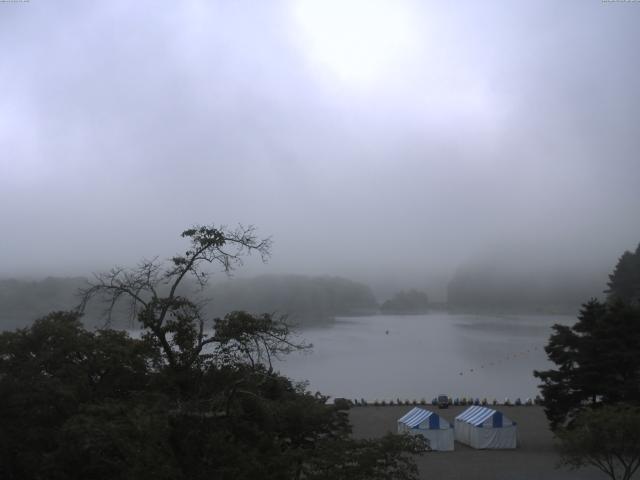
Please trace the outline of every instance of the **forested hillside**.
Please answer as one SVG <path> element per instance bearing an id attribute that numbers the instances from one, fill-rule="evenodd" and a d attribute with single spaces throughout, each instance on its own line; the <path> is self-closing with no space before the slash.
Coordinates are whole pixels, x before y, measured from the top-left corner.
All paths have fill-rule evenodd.
<path id="1" fill-rule="evenodd" d="M 79 304 L 80 300 L 77 296 L 77 290 L 86 284 L 86 279 L 82 277 L 62 278 L 48 277 L 42 280 L 28 280 L 6 279 L 0 280 L 0 329 L 4 330 L 26 325 L 34 320 L 47 314 L 52 311 L 72 309 Z"/>
<path id="2" fill-rule="evenodd" d="M 303 324 L 325 322 L 337 315 L 355 315 L 377 311 L 377 304 L 373 294 L 368 286 L 339 277 L 310 277 L 298 275 L 267 275 L 259 277 L 240 279 L 234 278 L 221 280 L 208 286 L 196 296 L 209 301 L 203 309 L 212 317 L 220 317 L 234 310 L 245 310 L 256 313 L 268 312 L 288 316 L 294 323 Z M 84 277 L 62 278 L 49 277 L 43 280 L 22 280 L 10 279 L 0 280 L 0 329 L 10 329 L 25 325 L 53 310 L 67 310 L 75 308 L 79 303 L 78 290 L 88 284 Z M 104 321 L 103 306 L 96 304 L 90 304 L 83 319 L 87 325 L 101 325 Z M 126 304 L 117 307 L 113 315 L 113 325 L 120 328 L 136 325 L 127 314 Z M 195 283 L 184 287 L 185 293 L 191 294 L 197 290 Z"/>
<path id="3" fill-rule="evenodd" d="M 447 292 L 449 308 L 464 310 L 505 311 L 524 311 L 550 313 L 575 313 L 585 298 L 598 297 L 603 295 L 603 284 L 607 274 L 570 272 L 559 273 L 552 270 L 532 273 L 511 268 L 501 268 L 497 266 L 483 266 L 477 265 L 460 268 L 449 283 Z"/>
<path id="4" fill-rule="evenodd" d="M 376 312 L 378 307 L 375 298 L 369 286 L 339 277 L 310 277 L 299 275 L 266 275 L 248 279 L 234 279 L 216 284 L 211 289 L 212 301 L 209 306 L 213 315 L 220 316 L 232 310 L 245 310 L 253 312 L 272 312 L 289 315 L 294 322 L 304 323 L 322 320 L 339 315 L 355 315 Z"/>

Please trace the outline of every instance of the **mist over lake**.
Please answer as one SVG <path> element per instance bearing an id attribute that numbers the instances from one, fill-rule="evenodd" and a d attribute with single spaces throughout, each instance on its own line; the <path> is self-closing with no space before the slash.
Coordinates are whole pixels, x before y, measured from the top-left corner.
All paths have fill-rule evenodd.
<path id="1" fill-rule="evenodd" d="M 640 480 L 640 139 L 638 123 L 640 108 L 640 0 L 441 1 L 391 0 L 158 1 L 0 0 L 0 146 L 0 480 L 220 479 L 225 480 L 404 480 L 596 479 L 600 471 L 614 480 Z M 462 400 L 439 416 L 417 410 L 398 423 L 417 403 L 435 411 L 430 401 L 440 395 Z M 477 409 L 449 425 L 473 398 L 498 410 Z"/>
<path id="2" fill-rule="evenodd" d="M 575 317 L 548 315 L 484 315 L 452 314 L 439 312 L 425 315 L 394 316 L 388 315 L 353 317 L 339 317 L 332 327 L 310 328 L 299 331 L 300 337 L 314 344 L 311 352 L 291 354 L 275 367 L 294 380 L 308 380 L 310 389 L 333 397 L 362 398 L 368 401 L 380 400 L 431 399 L 441 393 L 456 397 L 470 396 L 497 400 L 533 397 L 538 394 L 537 385 L 539 381 L 532 376 L 533 369 L 546 369 L 549 365 L 543 347 L 547 343 L 551 325 L 555 323 L 570 324 L 575 323 Z"/>

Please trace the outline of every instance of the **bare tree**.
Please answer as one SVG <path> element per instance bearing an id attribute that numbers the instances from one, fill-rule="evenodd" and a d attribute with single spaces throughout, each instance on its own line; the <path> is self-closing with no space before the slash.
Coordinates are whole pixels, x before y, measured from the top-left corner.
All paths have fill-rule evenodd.
<path id="1" fill-rule="evenodd" d="M 82 312 L 90 300 L 97 298 L 106 303 L 107 326 L 111 326 L 112 314 L 118 302 L 127 302 L 131 318 L 137 318 L 149 333 L 149 337 L 161 348 L 169 365 L 175 368 L 189 367 L 200 358 L 204 346 L 217 340 L 205 333 L 205 322 L 200 305 L 179 293 L 184 281 L 191 277 L 201 289 L 207 284 L 209 273 L 205 268 L 207 264 L 218 264 L 227 275 L 241 265 L 245 256 L 256 252 L 265 262 L 270 254 L 271 238 L 258 239 L 253 226 L 230 229 L 226 227 L 202 226 L 198 225 L 184 231 L 181 236 L 189 240 L 189 247 L 184 254 L 176 256 L 165 262 L 155 259 L 142 261 L 134 269 L 116 267 L 106 272 L 96 274 L 88 287 L 80 291 L 81 301 L 79 308 Z"/>
<path id="2" fill-rule="evenodd" d="M 242 311 L 229 312 L 223 319 L 215 319 L 215 340 L 218 344 L 218 348 L 220 360 L 227 363 L 236 364 L 245 362 L 254 367 L 260 364 L 267 366 L 269 371 L 273 370 L 272 359 L 277 359 L 296 350 L 301 350 L 311 348 L 312 344 L 302 343 L 295 343 L 290 340 L 291 332 L 288 324 L 282 319 L 276 319 L 270 314 L 255 316 Z"/>

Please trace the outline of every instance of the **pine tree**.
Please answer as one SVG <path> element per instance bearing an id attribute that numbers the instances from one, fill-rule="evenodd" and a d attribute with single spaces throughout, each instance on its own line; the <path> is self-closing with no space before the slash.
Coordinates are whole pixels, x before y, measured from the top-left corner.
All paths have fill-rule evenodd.
<path id="1" fill-rule="evenodd" d="M 635 252 L 626 251 L 619 259 L 613 273 L 609 275 L 608 289 L 604 292 L 608 294 L 609 301 L 619 300 L 637 305 L 640 304 L 640 243 Z"/>

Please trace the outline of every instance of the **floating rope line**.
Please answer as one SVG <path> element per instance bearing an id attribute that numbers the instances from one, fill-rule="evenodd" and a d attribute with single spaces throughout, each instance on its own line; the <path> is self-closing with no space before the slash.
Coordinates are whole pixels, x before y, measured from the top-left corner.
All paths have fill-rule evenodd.
<path id="1" fill-rule="evenodd" d="M 487 368 L 502 364 L 504 361 L 519 358 L 525 357 L 531 353 L 540 349 L 538 346 L 534 346 L 521 351 L 508 353 L 499 359 L 488 363 L 487 365 L 483 364 L 479 365 L 479 369 L 485 369 L 485 365 Z M 460 371 L 459 373 L 460 377 L 466 373 L 475 373 L 477 367 L 473 368 L 469 368 L 465 370 Z"/>

